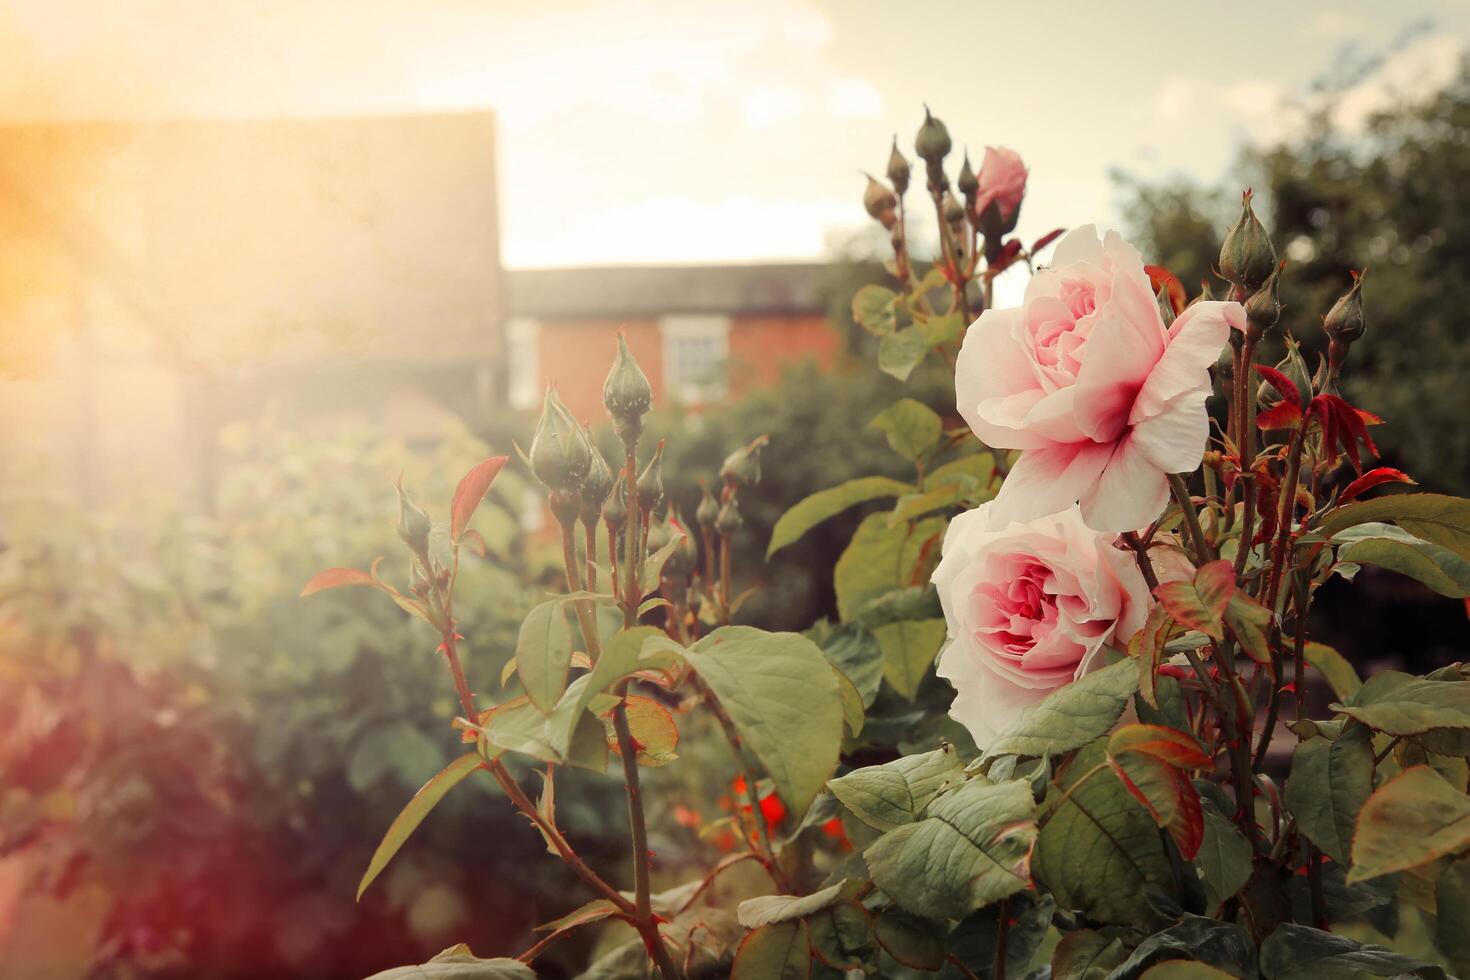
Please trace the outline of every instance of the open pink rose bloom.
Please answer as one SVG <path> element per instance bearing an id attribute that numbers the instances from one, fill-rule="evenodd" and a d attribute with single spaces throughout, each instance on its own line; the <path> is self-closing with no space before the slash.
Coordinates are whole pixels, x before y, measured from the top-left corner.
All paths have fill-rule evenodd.
<path id="1" fill-rule="evenodd" d="M 990 447 L 1024 450 L 997 497 L 992 520 L 1000 524 L 1050 515 L 1080 501 L 1082 519 L 1090 528 L 1118 532 L 1139 530 L 1163 512 L 1168 496 L 1167 474 L 1188 472 L 1199 466 L 1209 430 L 1205 402 L 1211 388 L 1208 370 L 1220 354 L 1231 328 L 1243 329 L 1245 314 L 1238 302 L 1195 302 L 1167 329 L 1139 253 L 1113 231 L 1100 241 L 1092 225 L 1069 232 L 1057 245 L 1052 265 L 1034 275 L 1020 308 L 988 310 L 970 327 L 956 366 L 957 408 L 978 437 Z"/>
<path id="2" fill-rule="evenodd" d="M 993 524 L 994 502 L 954 518 L 943 542 L 943 556 L 933 576 L 948 624 L 949 640 L 939 659 L 938 671 L 958 692 L 949 714 L 967 728 L 982 748 L 1024 710 L 1098 665 L 1104 645 L 1124 641 L 1143 625 L 1151 600 L 1145 583 L 1130 554 L 1115 546 L 1116 535 L 1094 531 L 1084 524 L 1077 506 L 1025 523 Z"/>

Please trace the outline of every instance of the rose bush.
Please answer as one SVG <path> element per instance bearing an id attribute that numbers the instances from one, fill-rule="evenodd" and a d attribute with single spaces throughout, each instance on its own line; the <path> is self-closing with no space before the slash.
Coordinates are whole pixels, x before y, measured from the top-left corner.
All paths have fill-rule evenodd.
<path id="1" fill-rule="evenodd" d="M 1053 977 L 1057 980 L 1444 975 L 1443 965 L 1344 936 L 1342 926 L 1394 932 L 1401 917 L 1422 914 L 1438 960 L 1470 967 L 1470 671 L 1456 663 L 1419 678 L 1387 671 L 1368 678 L 1309 634 L 1312 599 L 1325 582 L 1371 564 L 1409 576 L 1447 597 L 1470 597 L 1470 500 L 1381 489 L 1410 477 L 1371 463 L 1377 417 L 1342 400 L 1338 383 L 1353 347 L 1367 336 L 1360 275 L 1322 318 L 1328 354 L 1313 372 L 1290 341 L 1279 366 L 1256 364 L 1257 344 L 1279 322 L 1283 269 L 1247 192 L 1219 257 L 1228 298 L 1194 297 L 1115 234 L 1083 227 L 1062 238 L 1012 239 L 1027 173 L 1014 153 L 990 151 L 978 177 L 965 160 L 952 190 L 945 165 L 953 140 L 928 112 L 914 142 L 940 235 L 932 262 L 909 252 L 910 163 L 894 144 L 884 184 L 870 177 L 862 203 L 890 234 L 896 289 L 867 284 L 853 299 L 854 320 L 877 337 L 877 368 L 901 381 L 927 361 L 954 369 L 954 405 L 902 397 L 870 420 L 913 477 L 861 476 L 796 502 L 772 530 L 769 555 L 846 509 L 870 506 L 833 571 L 838 617 L 798 634 L 733 623 L 745 602 L 732 557 L 743 494 L 761 481 L 763 434 L 732 450 L 690 521 L 666 509 L 662 450 L 641 438 L 652 390 L 621 342 L 604 390 L 615 443 L 577 423 L 551 392 L 525 463 L 545 488 L 560 529 L 565 588 L 530 613 L 491 705 L 465 678 L 455 608 L 461 556 L 481 548 L 471 518 L 508 458 L 489 458 L 466 474 L 449 504 L 447 532 L 401 489 L 400 534 L 410 553 L 406 588 L 350 567 L 321 573 L 306 592 L 353 584 L 380 589 L 435 633 L 459 698 L 465 753 L 432 779 L 392 824 L 360 883 L 367 889 L 441 797 L 484 772 L 591 893 L 591 901 L 542 927 L 546 936 L 514 959 L 480 959 L 461 947 L 393 977 L 525 977 L 562 936 L 592 925 L 621 928 L 624 938 L 581 977 Z M 720 856 L 693 877 L 661 865 L 649 840 L 644 774 L 677 765 L 682 737 L 703 722 L 730 744 L 730 783 L 746 797 L 706 826 L 691 807 L 673 808 L 679 826 L 718 842 Z M 631 889 L 587 863 L 557 821 L 555 784 L 572 770 L 601 772 L 616 757 L 629 806 Z M 994 279 L 1022 266 L 1034 272 L 1019 309 L 994 308 Z M 1331 690 L 1327 716 L 1311 717 L 1308 685 Z M 764 880 L 735 885 L 731 868 L 749 864 Z M 532 800 L 518 765 L 537 767 L 539 798 Z"/>

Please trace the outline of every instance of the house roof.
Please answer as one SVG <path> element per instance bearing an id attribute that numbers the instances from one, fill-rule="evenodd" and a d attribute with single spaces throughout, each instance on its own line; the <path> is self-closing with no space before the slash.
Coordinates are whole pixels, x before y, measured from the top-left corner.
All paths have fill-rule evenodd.
<path id="1" fill-rule="evenodd" d="M 821 313 L 827 309 L 826 287 L 832 266 L 818 262 L 776 264 L 596 267 L 514 270 L 506 272 L 507 307 L 513 317 L 611 319 L 645 317 L 679 313 L 714 313 L 738 315 Z"/>

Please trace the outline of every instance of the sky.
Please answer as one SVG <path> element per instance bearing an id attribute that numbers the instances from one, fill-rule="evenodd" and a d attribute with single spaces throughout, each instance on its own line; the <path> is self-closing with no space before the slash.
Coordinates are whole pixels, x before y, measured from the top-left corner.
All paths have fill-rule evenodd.
<path id="1" fill-rule="evenodd" d="M 7 0 L 0 11 L 0 122 L 222 116 L 300 116 L 494 108 L 500 121 L 500 185 L 504 258 L 509 267 L 818 258 L 863 222 L 860 169 L 881 172 L 895 132 L 907 156 L 926 101 L 978 160 L 986 144 L 1013 146 L 1031 167 L 1031 185 L 1018 232 L 1031 238 L 1055 227 L 1118 221 L 1113 168 L 1152 178 L 1178 173 L 1212 181 L 1224 179 L 1240 143 L 1290 135 L 1315 82 L 1364 54 L 1387 52 L 1382 64 L 1347 92 L 1339 121 L 1356 126 L 1370 111 L 1448 81 L 1470 39 L 1470 0 L 1235 2 L 1054 2 L 1050 4 L 871 0 L 751 0 L 735 3 L 653 0 L 503 2 L 456 0 Z"/>

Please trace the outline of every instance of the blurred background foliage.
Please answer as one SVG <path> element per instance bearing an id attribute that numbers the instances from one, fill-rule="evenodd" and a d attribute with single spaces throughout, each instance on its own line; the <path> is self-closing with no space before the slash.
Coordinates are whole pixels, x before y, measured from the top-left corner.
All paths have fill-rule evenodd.
<path id="1" fill-rule="evenodd" d="M 441 521 L 455 480 L 474 462 L 526 432 L 518 423 L 482 438 L 461 430 L 430 449 L 385 441 L 370 432 L 290 432 L 268 421 L 224 433 L 218 493 L 209 516 L 182 517 L 167 499 L 132 507 L 103 523 L 49 501 L 36 487 L 5 487 L 0 545 L 0 708 L 12 736 L 0 742 L 0 907 L 15 917 L 2 976 L 29 976 L 26 956 L 47 956 L 48 975 L 84 977 L 353 977 L 425 956 L 458 939 L 481 951 L 514 951 L 531 943 L 531 928 L 581 903 L 580 888 L 557 862 L 535 858 L 542 845 L 485 780 L 444 802 L 359 906 L 352 894 L 373 847 L 406 798 L 458 748 L 449 725 L 456 703 L 430 634 L 374 592 L 346 589 L 303 603 L 296 592 L 315 570 L 395 555 L 393 481 L 397 475 Z M 1283 282 L 1286 327 L 1313 352 L 1321 346 L 1318 319 L 1348 282 L 1348 270 L 1368 266 L 1369 335 L 1353 348 L 1346 393 L 1389 420 L 1380 432 L 1385 455 L 1437 491 L 1470 494 L 1470 429 L 1466 429 L 1470 236 L 1470 74 L 1430 102 L 1377 117 L 1364 137 L 1335 132 L 1325 111 L 1299 139 L 1247 150 L 1226 186 L 1145 185 L 1119 175 L 1128 229 L 1147 257 L 1195 285 L 1209 273 L 1242 184 L 1251 184 L 1288 267 Z M 860 507 L 823 525 L 765 564 L 765 547 L 778 514 L 807 494 L 861 474 L 908 475 L 869 418 L 903 393 L 953 414 L 946 370 L 930 364 L 904 386 L 873 369 L 846 305 L 857 286 L 875 275 L 871 261 L 834 263 L 830 284 L 832 316 L 852 356 L 833 372 L 794 368 L 777 385 L 712 412 L 657 414 L 652 432 L 669 441 L 664 473 L 675 507 L 692 518 L 701 476 L 711 481 L 728 451 L 768 432 L 760 491 L 743 496 L 736 574 L 760 588 L 739 616 L 772 629 L 804 629 L 832 612 L 831 567 L 865 511 Z M 555 579 L 545 538 L 522 534 L 528 476 L 511 466 L 476 519 L 490 552 L 464 569 L 460 603 L 472 684 L 493 696 L 520 618 Z M 662 888 L 676 884 L 721 853 L 721 822 L 731 812 L 728 751 L 705 731 L 687 730 L 678 763 L 649 777 Z M 1367 572 L 1355 603 L 1325 601 L 1318 636 L 1372 669 L 1368 656 L 1425 664 L 1453 658 L 1444 630 L 1463 610 Z M 617 778 L 577 773 L 561 781 L 558 811 L 579 852 L 620 881 L 626 817 Z M 866 753 L 878 762 L 899 740 L 937 732 L 947 694 L 932 676 L 912 705 L 885 691 Z M 620 937 L 575 938 L 537 963 L 550 976 Z M 1386 632 L 1389 606 L 1404 628 Z"/>

